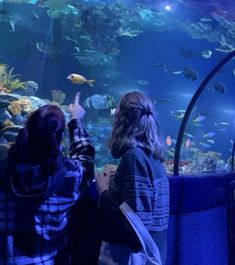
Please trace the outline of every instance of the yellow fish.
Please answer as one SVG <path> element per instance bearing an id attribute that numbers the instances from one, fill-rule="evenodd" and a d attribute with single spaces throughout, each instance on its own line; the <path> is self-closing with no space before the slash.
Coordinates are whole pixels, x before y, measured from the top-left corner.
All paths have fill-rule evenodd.
<path id="1" fill-rule="evenodd" d="M 94 80 L 87 80 L 84 76 L 77 74 L 73 74 L 75 73 L 68 75 L 67 78 L 68 79 L 73 83 L 76 84 L 83 84 L 87 83 L 91 86 L 93 87 L 94 85 L 92 84 L 96 81 Z"/>

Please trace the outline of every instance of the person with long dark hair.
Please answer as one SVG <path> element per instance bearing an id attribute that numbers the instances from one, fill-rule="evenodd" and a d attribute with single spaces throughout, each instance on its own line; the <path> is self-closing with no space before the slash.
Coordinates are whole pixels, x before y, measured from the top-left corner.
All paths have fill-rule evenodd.
<path id="1" fill-rule="evenodd" d="M 125 201 L 137 215 L 149 232 L 159 249 L 161 257 L 162 264 L 165 264 L 167 249 L 167 232 L 169 213 L 169 185 L 167 176 L 163 164 L 165 147 L 161 136 L 159 124 L 153 104 L 149 98 L 140 92 L 132 92 L 124 95 L 121 99 L 120 103 L 115 112 L 111 139 L 109 142 L 109 147 L 114 158 L 120 158 L 120 162 L 116 172 L 105 171 L 101 173 L 97 174 L 96 178 L 99 195 L 99 205 L 103 220 L 103 240 L 99 260 L 99 265 L 110 264 L 128 265 L 130 264 L 143 265 L 148 263 L 138 261 L 138 253 L 141 254 L 142 248 L 139 240 L 131 226 L 118 207 Z"/>
<path id="2" fill-rule="evenodd" d="M 55 264 L 56 257 L 59 264 L 69 264 L 68 258 L 65 254 L 67 241 L 69 214 L 72 206 L 76 203 L 80 196 L 81 192 L 81 185 L 85 185 L 87 181 L 92 180 L 94 167 L 93 161 L 95 153 L 93 146 L 90 143 L 89 138 L 86 132 L 83 128 L 81 121 L 85 113 L 84 109 L 79 105 L 79 92 L 75 98 L 74 104 L 70 104 L 69 108 L 71 120 L 68 124 L 70 135 L 70 158 L 63 157 L 61 150 L 61 142 L 63 138 L 65 127 L 65 117 L 61 109 L 54 105 L 44 105 L 33 112 L 29 117 L 24 128 L 19 131 L 16 141 L 9 151 L 7 159 L 1 162 L 0 169 L 0 264 L 17 264 L 21 265 L 28 264 L 46 265 Z"/>

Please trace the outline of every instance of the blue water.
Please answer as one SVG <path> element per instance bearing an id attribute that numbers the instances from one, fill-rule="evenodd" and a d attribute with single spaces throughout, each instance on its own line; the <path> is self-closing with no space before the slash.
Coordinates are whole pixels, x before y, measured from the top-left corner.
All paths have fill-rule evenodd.
<path id="1" fill-rule="evenodd" d="M 139 23 L 137 18 L 130 20 L 130 15 L 123 16 L 119 19 L 113 16 L 112 4 L 116 1 L 84 1 L 82 5 L 80 1 L 69 1 L 71 5 L 78 9 L 81 22 L 81 35 L 90 36 L 96 51 L 107 55 L 110 51 L 104 51 L 110 44 L 120 51 L 118 55 L 113 55 L 113 63 L 105 65 L 87 65 L 80 62 L 74 56 L 76 46 L 81 49 L 79 42 L 69 41 L 66 36 L 76 39 L 78 37 L 75 24 L 75 16 L 69 13 L 54 19 L 47 15 L 48 8 L 35 4 L 8 4 L 3 2 L 2 9 L 11 12 L 0 17 L 0 59 L 6 64 L 14 68 L 14 74 L 20 74 L 21 81 L 32 80 L 38 83 L 40 88 L 36 95 L 41 98 L 51 99 L 51 89 L 59 89 L 66 93 L 65 105 L 72 101 L 76 92 L 80 90 L 82 103 L 88 97 L 94 94 L 108 94 L 113 96 L 116 104 L 123 93 L 130 90 L 140 90 L 146 93 L 154 100 L 169 99 L 170 103 L 162 103 L 156 104 L 156 110 L 159 116 L 164 139 L 168 134 L 176 140 L 181 121 L 172 116 L 169 112 L 186 108 L 196 90 L 204 78 L 217 63 L 229 53 L 215 51 L 222 37 L 226 37 L 226 42 L 235 47 L 235 35 L 232 30 L 234 23 L 231 11 L 235 9 L 233 3 L 221 1 L 197 1 L 195 7 L 195 1 L 169 1 L 165 3 L 156 3 L 156 1 L 142 1 L 142 4 L 136 5 L 138 1 L 118 1 L 127 8 L 159 12 L 167 22 L 165 26 L 150 25 L 153 20 L 147 17 L 145 22 Z M 231 139 L 235 139 L 235 107 L 234 103 L 235 93 L 234 86 L 235 76 L 232 71 L 235 67 L 233 59 L 218 73 L 203 93 L 196 104 L 185 131 L 194 136 L 192 147 L 198 147 L 202 152 L 215 151 L 221 154 L 225 161 L 230 157 Z M 205 20 L 202 25 L 211 25 L 211 31 L 216 32 L 213 38 L 207 39 L 206 34 L 196 38 L 185 26 L 191 23 L 199 23 Z M 181 70 L 187 67 L 192 68 L 198 72 L 198 79 L 193 81 L 185 78 L 182 74 L 177 75 L 164 71 L 162 67 L 153 67 L 154 63 L 168 66 L 166 67 Z M 72 73 L 78 73 L 96 81 L 94 88 L 72 84 L 65 78 Z M 132 37 L 120 36 L 115 32 L 105 30 L 107 23 L 113 23 L 113 30 L 120 28 L 128 30 L 139 29 L 143 32 Z M 98 118 L 106 118 L 109 128 L 102 137 L 94 140 L 105 141 L 109 135 L 112 119 L 107 112 L 97 112 Z M 36 43 L 43 43 L 52 46 L 56 51 L 52 57 L 36 49 Z M 203 134 L 211 131 L 215 132 L 214 143 L 207 149 L 198 143 L 205 142 Z M 202 127 L 190 126 L 190 122 L 204 112 L 211 112 L 202 123 Z M 209 89 L 215 81 L 220 81 L 225 87 L 224 95 Z M 10 31 L 9 17 L 15 15 L 22 17 L 15 25 L 15 31 Z M 193 52 L 192 58 L 186 58 L 179 52 L 179 47 Z M 200 52 L 204 49 L 212 50 L 212 56 L 208 59 L 203 58 Z M 215 123 L 226 122 L 230 124 L 224 131 L 219 131 Z M 94 15 L 93 11 L 97 7 L 97 3 L 105 3 L 106 7 Z M 118 77 L 108 78 L 106 73 L 110 69 L 119 73 Z M 166 4 L 171 5 L 172 9 L 169 14 L 164 8 Z M 135 80 L 142 80 L 147 81 L 147 85 L 139 85 Z M 58 8 L 49 6 L 49 10 Z M 102 160 L 102 152 L 98 160 Z M 96 126 L 100 126 L 98 120 Z M 168 148 L 174 148 L 173 144 Z"/>

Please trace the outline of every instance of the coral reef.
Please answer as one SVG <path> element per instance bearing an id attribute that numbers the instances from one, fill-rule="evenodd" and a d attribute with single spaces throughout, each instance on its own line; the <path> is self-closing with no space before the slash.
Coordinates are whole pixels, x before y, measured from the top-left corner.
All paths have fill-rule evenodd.
<path id="1" fill-rule="evenodd" d="M 51 90 L 52 98 L 52 102 L 57 102 L 55 103 L 61 104 L 63 103 L 66 97 L 66 95 L 63 91 L 59 90 Z"/>
<path id="2" fill-rule="evenodd" d="M 31 112 L 32 104 L 30 99 L 22 97 L 22 98 L 19 99 L 11 102 L 12 103 L 8 106 L 8 110 L 14 115 L 20 115 L 23 113 L 21 112 L 29 113 Z"/>

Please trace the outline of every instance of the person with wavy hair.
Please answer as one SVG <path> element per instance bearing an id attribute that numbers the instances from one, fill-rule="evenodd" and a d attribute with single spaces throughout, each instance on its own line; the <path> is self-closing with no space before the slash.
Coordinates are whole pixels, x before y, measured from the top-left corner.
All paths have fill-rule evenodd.
<path id="1" fill-rule="evenodd" d="M 69 258 L 66 254 L 68 231 L 69 216 L 72 206 L 77 202 L 81 195 L 81 189 L 93 176 L 94 165 L 93 161 L 95 152 L 93 147 L 86 132 L 83 128 L 81 121 L 85 113 L 84 109 L 79 105 L 79 92 L 75 98 L 74 104 L 70 104 L 69 108 L 71 119 L 68 125 L 70 136 L 70 158 L 65 157 L 61 151 L 61 142 L 63 138 L 65 127 L 65 117 L 61 109 L 57 106 L 48 104 L 38 108 L 29 116 L 25 126 L 19 132 L 16 141 L 10 149 L 6 160 L 1 161 L 0 166 L 0 247 L 0 264 L 17 264 L 22 265 L 26 264 L 49 265 L 55 264 L 56 260 L 60 264 L 69 264 Z"/>
<path id="2" fill-rule="evenodd" d="M 126 265 L 133 264 L 143 265 L 148 263 L 143 262 L 141 263 L 135 260 L 142 251 L 142 247 L 134 231 L 120 210 L 119 207 L 124 201 L 129 204 L 148 230 L 158 247 L 161 255 L 162 264 L 165 264 L 167 249 L 167 231 L 169 215 L 169 185 L 167 176 L 163 165 L 165 146 L 160 131 L 159 123 L 155 112 L 154 105 L 148 97 L 139 92 L 132 92 L 122 96 L 120 103 L 115 112 L 111 139 L 109 141 L 109 147 L 114 158 L 121 158 L 116 172 L 107 171 L 97 174 L 96 178 L 99 195 L 99 204 L 100 210 L 103 220 L 103 239 L 99 259 L 99 265 L 112 264 Z"/>

